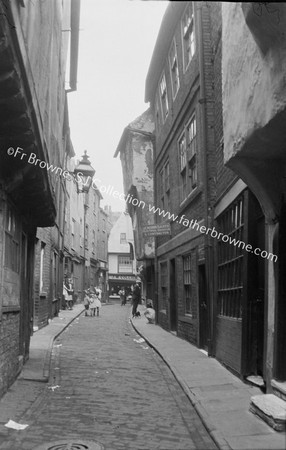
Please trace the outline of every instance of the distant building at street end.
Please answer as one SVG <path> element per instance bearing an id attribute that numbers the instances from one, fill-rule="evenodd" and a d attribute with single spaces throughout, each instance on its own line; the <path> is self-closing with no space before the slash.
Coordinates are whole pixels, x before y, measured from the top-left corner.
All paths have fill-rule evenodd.
<path id="1" fill-rule="evenodd" d="M 154 206 L 153 168 L 154 138 L 154 126 L 153 115 L 149 109 L 128 125 L 124 130 L 116 150 L 114 157 L 120 156 L 122 166 L 124 190 L 126 201 L 126 206 L 132 221 L 134 236 L 135 255 L 137 260 L 141 262 L 141 267 L 140 274 L 142 281 L 142 289 L 143 295 L 147 298 L 154 298 L 155 276 L 154 264 L 155 248 L 155 238 L 144 233 L 144 227 L 155 224 L 155 218 L 154 211 L 150 209 Z"/>
<path id="2" fill-rule="evenodd" d="M 124 212 L 123 211 L 111 229 L 108 241 L 108 282 L 109 296 L 118 295 L 118 293 L 121 288 L 125 288 L 126 292 L 130 294 L 131 287 L 136 281 L 136 276 L 137 272 L 136 267 L 136 261 L 134 258 L 134 240 L 131 219 L 128 213 Z"/>

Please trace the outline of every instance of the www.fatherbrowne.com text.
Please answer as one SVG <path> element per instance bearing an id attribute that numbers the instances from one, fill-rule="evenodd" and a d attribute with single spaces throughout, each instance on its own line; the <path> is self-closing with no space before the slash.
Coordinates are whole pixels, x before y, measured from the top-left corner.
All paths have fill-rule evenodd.
<path id="1" fill-rule="evenodd" d="M 253 248 L 253 246 L 235 238 L 216 230 L 215 227 L 209 228 L 201 224 L 195 219 L 189 220 L 184 214 L 180 216 L 171 213 L 153 205 L 148 204 L 148 211 L 171 222 L 175 222 L 180 224 L 187 228 L 190 228 L 198 231 L 203 234 L 209 235 L 213 238 L 237 247 L 261 257 L 275 262 L 278 260 L 278 256 L 259 248 Z M 25 158 L 29 164 L 34 165 L 63 177 L 67 180 L 72 180 L 72 175 L 68 170 L 64 170 L 60 167 L 49 164 L 45 161 L 40 160 L 35 153 L 25 154 L 22 148 L 18 147 L 15 149 L 11 147 L 6 151 L 9 156 L 17 157 L 22 160 Z M 115 190 L 113 186 L 109 185 L 106 187 L 99 178 L 93 178 L 91 186 L 93 189 L 98 190 L 102 193 L 110 196 L 123 202 L 131 204 L 136 207 L 143 209 L 147 206 L 145 202 L 130 194 L 126 195 Z M 90 180 L 83 181 L 83 174 L 79 173 L 75 176 L 75 181 L 83 185 L 89 182 Z"/>

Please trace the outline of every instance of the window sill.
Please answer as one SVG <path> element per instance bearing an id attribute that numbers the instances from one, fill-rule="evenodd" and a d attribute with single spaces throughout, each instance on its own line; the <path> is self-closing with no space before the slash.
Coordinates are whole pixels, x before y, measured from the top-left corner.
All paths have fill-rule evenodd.
<path id="1" fill-rule="evenodd" d="M 179 214 L 183 212 L 190 204 L 193 201 L 202 193 L 202 186 L 200 183 L 193 191 L 189 193 L 187 197 L 180 203 L 179 210 Z"/>
<path id="2" fill-rule="evenodd" d="M 187 323 L 192 324 L 197 320 L 195 318 L 190 315 L 186 315 L 184 316 L 179 316 L 178 319 L 179 321 Z"/>
<path id="3" fill-rule="evenodd" d="M 2 310 L 3 314 L 8 313 L 13 313 L 17 312 L 16 313 L 20 312 L 20 306 L 14 305 L 9 306 L 3 305 Z"/>
<path id="4" fill-rule="evenodd" d="M 42 298 L 46 298 L 47 296 L 47 292 L 42 291 L 39 293 L 39 297 Z"/>

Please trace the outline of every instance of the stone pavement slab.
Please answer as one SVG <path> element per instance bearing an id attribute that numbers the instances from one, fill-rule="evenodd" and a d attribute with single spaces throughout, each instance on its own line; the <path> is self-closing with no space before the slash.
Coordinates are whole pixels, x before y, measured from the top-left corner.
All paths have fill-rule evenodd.
<path id="1" fill-rule="evenodd" d="M 215 358 L 210 358 L 195 346 L 158 326 L 153 324 L 149 324 L 143 314 L 145 308 L 142 304 L 138 308 L 141 312 L 141 318 L 131 319 L 131 323 L 139 335 L 143 337 L 150 346 L 154 348 L 167 364 L 173 373 L 194 406 L 219 448 L 223 449 L 246 450 L 286 449 L 286 432 L 276 432 L 258 417 L 249 412 L 250 398 L 255 395 L 261 395 L 260 389 L 244 383 L 225 368 Z"/>

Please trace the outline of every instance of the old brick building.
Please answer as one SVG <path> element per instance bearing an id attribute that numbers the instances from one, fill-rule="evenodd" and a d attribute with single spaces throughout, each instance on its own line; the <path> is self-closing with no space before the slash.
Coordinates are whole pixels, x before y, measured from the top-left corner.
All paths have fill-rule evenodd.
<path id="1" fill-rule="evenodd" d="M 170 223 L 171 233 L 169 237 L 158 237 L 156 250 L 158 278 L 158 286 L 157 315 L 159 324 L 205 349 L 210 347 L 212 321 L 213 289 L 213 279 L 210 237 L 200 231 L 200 227 L 210 227 L 212 223 L 211 210 L 215 196 L 215 176 L 216 172 L 215 157 L 214 122 L 214 74 L 210 8 L 206 2 L 176 2 L 169 5 L 162 22 L 147 76 L 145 100 L 150 102 L 156 125 L 155 134 L 156 138 L 154 159 L 155 165 L 155 205 L 161 209 L 155 213 L 157 223 Z"/>
<path id="2" fill-rule="evenodd" d="M 79 8 L 79 2 L 75 0 L 60 3 L 48 2 L 0 2 L 0 35 L 1 39 L 0 94 L 1 111 L 0 115 L 1 163 L 0 183 L 1 187 L 0 242 L 1 267 L 0 272 L 1 295 L 0 300 L 0 395 L 7 390 L 28 357 L 30 337 L 33 326 L 34 302 L 34 262 L 46 261 L 50 265 L 50 249 L 60 247 L 61 232 L 56 230 L 49 235 L 43 231 L 36 235 L 37 227 L 51 227 L 55 224 L 59 231 L 61 214 L 57 214 L 61 189 L 57 174 L 48 170 L 47 165 L 63 166 L 66 149 L 69 139 L 69 132 L 66 120 L 66 92 L 65 79 L 67 55 L 70 48 L 70 83 L 67 88 L 73 90 L 76 84 Z M 45 299 L 38 296 L 50 287 L 44 281 L 47 275 L 47 271 L 40 271 L 39 281 L 35 283 L 36 309 L 35 317 L 45 321 L 48 314 L 47 305 L 41 310 Z M 64 28 L 71 28 L 70 33 L 62 33 Z M 49 250 L 44 254 L 45 247 Z M 38 242 L 35 250 L 36 238 Z"/>

